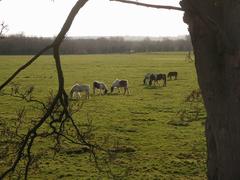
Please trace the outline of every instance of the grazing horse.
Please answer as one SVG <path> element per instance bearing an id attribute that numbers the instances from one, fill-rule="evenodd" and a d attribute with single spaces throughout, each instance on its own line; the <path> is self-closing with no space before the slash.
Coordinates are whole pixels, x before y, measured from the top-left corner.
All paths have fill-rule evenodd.
<path id="1" fill-rule="evenodd" d="M 177 72 L 169 72 L 167 76 L 169 79 L 170 77 L 171 81 L 173 76 L 176 81 L 178 74 Z"/>
<path id="2" fill-rule="evenodd" d="M 111 94 L 114 90 L 114 88 L 117 88 L 119 93 L 120 93 L 120 88 L 124 88 L 124 94 L 125 96 L 126 92 L 127 92 L 129 96 L 128 84 L 128 80 L 121 80 L 117 79 L 112 83 L 111 90 Z"/>
<path id="3" fill-rule="evenodd" d="M 102 95 L 102 90 L 104 90 L 104 94 L 107 94 L 108 90 L 108 88 L 103 82 L 95 81 L 93 83 L 93 93 L 95 96 L 95 90 L 98 89 L 100 90 L 100 95 Z"/>
<path id="4" fill-rule="evenodd" d="M 80 98 L 81 96 L 80 92 L 85 92 L 86 96 L 86 99 L 89 99 L 90 89 L 90 85 L 86 84 L 76 84 L 72 86 L 70 93 L 70 96 L 72 99 L 75 94 L 76 92 Z"/>
<path id="5" fill-rule="evenodd" d="M 152 81 L 154 81 L 154 86 L 156 82 L 157 83 L 161 80 L 163 80 L 163 86 L 166 86 L 166 75 L 164 74 L 159 73 L 161 74 L 151 74 L 150 76 L 149 85 L 151 86 L 152 85 Z"/>
<path id="6" fill-rule="evenodd" d="M 152 73 L 147 73 L 144 77 L 143 83 L 146 84 L 147 82 L 146 83 L 147 80 L 150 81 L 150 77 Z"/>

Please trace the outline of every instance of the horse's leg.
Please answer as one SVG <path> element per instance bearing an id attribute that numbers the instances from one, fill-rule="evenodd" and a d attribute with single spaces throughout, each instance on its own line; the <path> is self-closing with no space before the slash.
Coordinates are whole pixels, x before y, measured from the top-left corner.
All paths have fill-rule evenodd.
<path id="1" fill-rule="evenodd" d="M 100 87 L 100 97 L 102 94 L 101 88 Z"/>
<path id="2" fill-rule="evenodd" d="M 86 99 L 89 99 L 89 91 L 86 91 Z"/>
<path id="3" fill-rule="evenodd" d="M 85 99 L 88 99 L 88 94 L 89 94 L 87 90 L 85 90 Z"/>
<path id="4" fill-rule="evenodd" d="M 118 88 L 118 93 L 121 93 L 119 86 Z"/>
<path id="5" fill-rule="evenodd" d="M 124 87 L 124 91 L 123 95 L 127 94 L 126 93 L 126 89 L 128 88 Z"/>
<path id="6" fill-rule="evenodd" d="M 127 88 L 127 94 L 130 95 L 130 93 L 128 87 Z"/>

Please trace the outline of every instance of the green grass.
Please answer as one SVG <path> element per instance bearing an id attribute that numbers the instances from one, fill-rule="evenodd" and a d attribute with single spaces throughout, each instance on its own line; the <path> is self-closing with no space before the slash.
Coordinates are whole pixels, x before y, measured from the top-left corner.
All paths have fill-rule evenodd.
<path id="1" fill-rule="evenodd" d="M 185 126 L 175 126 L 167 123 L 172 120 L 178 120 L 176 114 L 183 106 L 184 98 L 194 89 L 198 87 L 194 64 L 184 61 L 185 53 L 172 53 L 121 54 L 109 55 L 74 55 L 62 56 L 62 62 L 65 79 L 65 86 L 68 91 L 74 83 L 88 83 L 92 86 L 94 80 L 104 81 L 109 87 L 115 78 L 124 79 L 128 79 L 131 96 L 116 95 L 96 96 L 91 95 L 90 99 L 85 103 L 83 108 L 78 117 L 80 121 L 84 121 L 88 115 L 96 129 L 96 137 L 100 139 L 102 137 L 108 135 L 112 140 L 116 138 L 125 146 L 133 147 L 135 152 L 121 154 L 120 162 L 130 169 L 129 175 L 124 179 L 206 179 L 206 152 L 203 121 L 194 121 Z M 47 152 L 46 155 L 41 158 L 39 166 L 39 172 L 35 174 L 31 172 L 30 179 L 65 179 L 107 179 L 107 176 L 96 171 L 92 162 L 89 162 L 88 154 L 70 154 L 62 153 L 58 154 L 52 159 L 53 155 Z M 33 65 L 18 76 L 14 81 L 24 86 L 31 84 L 35 86 L 35 97 L 42 100 L 48 96 L 50 90 L 57 90 L 57 80 L 55 67 L 53 58 L 50 56 L 41 56 Z M 167 81 L 167 87 L 157 86 L 152 88 L 143 85 L 143 78 L 145 73 L 150 72 L 159 72 L 166 73 L 170 71 L 176 71 L 180 74 L 178 80 Z M 2 82 L 18 67 L 29 59 L 29 56 L 0 56 L 0 82 Z M 7 121 L 11 124 L 14 119 L 16 109 L 23 105 L 21 101 L 8 97 L 1 97 L 0 102 L 0 119 Z M 37 151 L 44 146 L 51 146 L 52 141 L 48 139 L 46 140 L 38 140 L 35 145 Z M 0 172 L 3 170 L 0 162 Z M 35 116 L 31 112 L 29 116 Z"/>

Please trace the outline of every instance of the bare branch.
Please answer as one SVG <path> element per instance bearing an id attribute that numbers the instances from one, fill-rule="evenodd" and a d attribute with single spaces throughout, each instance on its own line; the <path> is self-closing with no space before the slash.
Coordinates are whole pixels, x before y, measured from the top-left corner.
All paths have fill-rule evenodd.
<path id="1" fill-rule="evenodd" d="M 8 32 L 8 25 L 6 25 L 3 21 L 0 25 L 0 39 L 4 38 L 4 34 L 7 30 Z"/>
<path id="2" fill-rule="evenodd" d="M 54 100 L 51 106 L 45 114 L 35 126 L 30 130 L 29 130 L 27 134 L 21 143 L 21 147 L 19 148 L 17 156 L 11 167 L 2 174 L 0 175 L 0 179 L 4 178 L 7 174 L 15 170 L 15 169 L 22 157 L 23 152 L 25 148 L 26 147 L 28 142 L 32 135 L 36 133 L 39 127 L 41 127 L 41 126 L 50 115 L 56 104 L 58 100 L 58 95 L 57 95 Z"/>
<path id="3" fill-rule="evenodd" d="M 53 45 L 50 45 L 46 47 L 40 51 L 26 63 L 23 65 L 12 74 L 1 86 L 0 84 L 0 91 L 15 78 L 18 74 L 29 66 L 40 56 L 49 49 L 52 48 Z"/>
<path id="4" fill-rule="evenodd" d="M 54 55 L 57 71 L 58 73 L 59 87 L 57 95 L 54 98 L 49 107 L 45 113 L 35 125 L 27 133 L 22 141 L 17 153 L 16 157 L 11 166 L 11 167 L 1 174 L 0 175 L 0 179 L 4 178 L 5 176 L 16 169 L 16 167 L 22 158 L 22 154 L 23 155 L 26 148 L 27 148 L 28 160 L 27 165 L 25 171 L 25 178 L 27 178 L 28 169 L 31 162 L 32 161 L 30 153 L 32 146 L 38 130 L 43 124 L 51 115 L 60 99 L 64 98 L 65 97 L 64 101 L 64 105 L 68 106 L 68 102 L 67 98 L 68 98 L 64 90 L 64 79 L 61 66 L 59 51 L 59 47 L 66 34 L 70 27 L 76 15 L 80 9 L 89 0 L 78 0 L 75 5 L 70 12 L 61 30 L 56 38 L 52 44 L 46 47 L 25 64 L 18 69 L 13 75 L 0 86 L 0 90 L 8 84 L 23 70 L 29 66 L 41 55 L 47 50 L 53 47 L 54 51 Z"/>
<path id="5" fill-rule="evenodd" d="M 143 3 L 135 1 L 123 0 L 109 0 L 112 1 L 116 1 L 124 3 L 132 4 L 146 7 L 161 9 L 176 10 L 180 11 L 184 11 L 181 7 L 169 6 L 162 5 L 158 5 Z"/>

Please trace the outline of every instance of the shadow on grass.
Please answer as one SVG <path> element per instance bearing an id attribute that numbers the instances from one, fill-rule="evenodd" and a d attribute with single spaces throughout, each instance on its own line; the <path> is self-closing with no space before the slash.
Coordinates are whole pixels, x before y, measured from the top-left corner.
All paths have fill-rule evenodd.
<path id="1" fill-rule="evenodd" d="M 64 149 L 60 152 L 62 153 L 69 154 L 67 155 L 76 154 L 82 154 L 88 152 L 90 152 L 90 149 L 85 147 L 81 147 L 83 148 L 74 148 Z"/>
<path id="2" fill-rule="evenodd" d="M 180 81 L 185 81 L 189 79 L 181 78 L 179 79 L 174 80 L 176 79 L 174 79 L 170 80 L 172 79 L 168 79 L 167 82 L 171 82 Z"/>
<path id="3" fill-rule="evenodd" d="M 128 146 L 117 146 L 119 147 L 114 147 L 109 149 L 110 152 L 119 153 L 131 153 L 136 151 L 136 149 L 132 147 Z"/>
<path id="4" fill-rule="evenodd" d="M 144 89 L 161 89 L 165 87 L 163 86 L 161 86 L 157 85 L 155 86 L 145 86 Z"/>
<path id="5" fill-rule="evenodd" d="M 125 95 L 122 93 L 110 93 L 105 96 L 132 96 L 132 94 L 128 94 L 130 95 L 126 94 Z"/>

